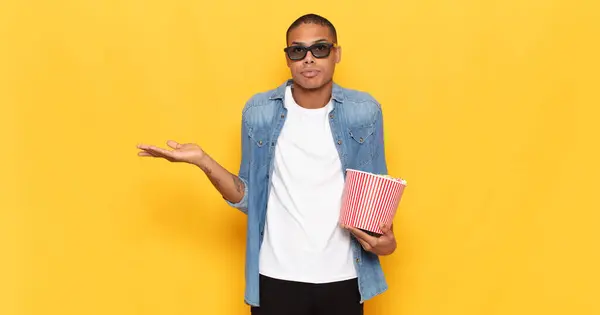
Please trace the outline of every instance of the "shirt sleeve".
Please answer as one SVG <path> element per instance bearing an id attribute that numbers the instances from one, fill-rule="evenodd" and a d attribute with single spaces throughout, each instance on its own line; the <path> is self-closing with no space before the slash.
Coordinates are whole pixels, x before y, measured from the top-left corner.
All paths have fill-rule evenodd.
<path id="1" fill-rule="evenodd" d="M 375 126 L 377 140 L 376 142 L 375 163 L 376 173 L 388 175 L 388 170 L 386 158 L 385 153 L 384 128 L 383 119 L 383 112 L 380 106 L 377 114 Z"/>
<path id="2" fill-rule="evenodd" d="M 235 203 L 225 199 L 226 202 L 231 206 L 241 211 L 246 214 L 248 213 L 249 176 L 250 154 L 250 142 L 248 132 L 245 124 L 242 120 L 241 129 L 241 145 L 242 143 L 241 161 L 239 169 L 238 176 L 244 185 L 244 191 L 242 199 L 239 202 Z"/>

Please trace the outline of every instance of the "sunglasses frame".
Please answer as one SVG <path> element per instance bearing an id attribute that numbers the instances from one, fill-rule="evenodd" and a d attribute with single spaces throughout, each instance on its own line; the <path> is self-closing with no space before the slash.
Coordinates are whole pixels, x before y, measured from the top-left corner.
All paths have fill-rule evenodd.
<path id="1" fill-rule="evenodd" d="M 300 45 L 295 45 L 289 46 L 283 49 L 286 53 L 288 58 L 293 61 L 297 61 L 302 60 L 307 56 L 308 52 L 309 51 L 310 51 L 314 58 L 321 59 L 329 57 L 331 53 L 332 49 L 336 48 L 339 46 L 335 43 L 323 42 L 319 42 L 307 47 Z M 324 45 L 328 47 L 328 52 L 325 56 L 321 56 L 317 57 L 313 51 L 316 47 L 317 46 L 321 46 Z M 292 58 L 290 55 L 290 50 L 295 48 L 299 48 L 303 49 L 304 53 L 303 53 L 302 57 L 296 58 Z"/>

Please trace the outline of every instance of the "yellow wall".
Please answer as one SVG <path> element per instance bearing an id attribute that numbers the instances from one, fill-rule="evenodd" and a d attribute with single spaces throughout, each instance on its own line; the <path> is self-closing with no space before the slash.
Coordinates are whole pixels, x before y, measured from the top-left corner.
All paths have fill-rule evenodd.
<path id="1" fill-rule="evenodd" d="M 600 13 L 598 3 L 566 0 L 442 1 L 340 1 L 174 1 L 8 0 L 0 2 L 0 254 L 0 315 L 128 314 L 247 314 L 243 299 L 244 216 L 227 207 L 202 173 L 193 167 L 137 158 L 135 146 L 139 141 L 162 145 L 169 139 L 198 142 L 228 169 L 238 170 L 240 110 L 251 94 L 279 85 L 288 76 L 282 52 L 285 28 L 298 16 L 311 10 L 329 17 L 336 24 L 344 51 L 336 79 L 345 86 L 367 90 L 383 103 L 390 172 L 410 181 L 395 224 L 400 246 L 395 254 L 382 260 L 392 289 L 367 305 L 368 314 L 452 315 L 507 314 L 599 314 L 600 279 L 598 178 L 599 62 Z"/>

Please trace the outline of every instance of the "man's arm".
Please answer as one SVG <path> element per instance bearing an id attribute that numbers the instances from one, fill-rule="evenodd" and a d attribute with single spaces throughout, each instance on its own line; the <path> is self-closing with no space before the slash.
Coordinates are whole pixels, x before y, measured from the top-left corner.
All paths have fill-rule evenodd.
<path id="1" fill-rule="evenodd" d="M 250 145 L 247 130 L 243 121 L 242 123 L 242 159 L 239 171 L 239 175 L 234 175 L 223 167 L 203 151 L 201 147 L 193 143 L 180 144 L 172 140 L 167 141 L 167 145 L 173 150 L 164 149 L 153 145 L 140 144 L 136 147 L 141 150 L 137 156 L 162 158 L 172 162 L 183 162 L 195 165 L 202 169 L 215 188 L 216 188 L 228 204 L 246 213 L 248 208 L 248 189 L 250 157 L 249 151 Z"/>
<path id="2" fill-rule="evenodd" d="M 246 185 L 237 175 L 233 174 L 223 167 L 211 157 L 209 155 L 205 154 L 200 162 L 196 165 L 203 170 L 207 177 L 213 185 L 219 192 L 225 200 L 231 203 L 240 203 L 244 198 L 246 189 Z"/>
<path id="3" fill-rule="evenodd" d="M 237 203 L 244 201 L 247 190 L 246 183 L 237 176 L 231 173 L 223 167 L 202 150 L 197 144 L 191 143 L 180 144 L 170 139 L 167 144 L 172 150 L 165 149 L 152 145 L 141 144 L 136 147 L 143 151 L 138 152 L 138 156 L 162 158 L 171 162 L 182 162 L 194 165 L 202 169 L 213 185 L 226 200 Z"/>
<path id="4" fill-rule="evenodd" d="M 248 194 L 249 190 L 248 185 L 249 181 L 250 159 L 250 142 L 248 132 L 243 118 L 242 117 L 241 128 L 241 159 L 236 185 L 235 184 L 237 194 L 237 188 L 240 187 L 242 192 L 241 198 L 228 198 L 224 193 L 223 196 L 226 202 L 231 206 L 238 209 L 243 212 L 247 214 L 248 210 Z"/>

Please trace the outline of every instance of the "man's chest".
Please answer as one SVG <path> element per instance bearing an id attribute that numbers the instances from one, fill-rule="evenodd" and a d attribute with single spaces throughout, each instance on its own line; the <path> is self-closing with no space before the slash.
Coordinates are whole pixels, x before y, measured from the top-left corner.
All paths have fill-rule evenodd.
<path id="1" fill-rule="evenodd" d="M 337 151 L 335 147 L 334 135 L 329 121 L 320 117 L 309 117 L 289 115 L 287 120 L 282 126 L 277 142 L 278 148 L 282 149 L 291 154 L 311 155 L 312 156 L 325 158 L 337 155 Z"/>

